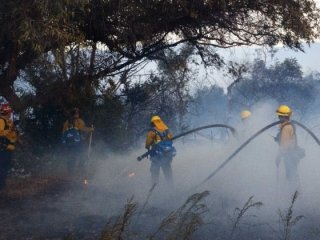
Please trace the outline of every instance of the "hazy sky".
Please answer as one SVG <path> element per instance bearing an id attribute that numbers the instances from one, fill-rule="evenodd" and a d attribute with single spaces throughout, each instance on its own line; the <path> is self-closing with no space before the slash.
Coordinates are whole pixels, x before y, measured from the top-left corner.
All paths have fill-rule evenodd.
<path id="1" fill-rule="evenodd" d="M 306 45 L 303 52 L 299 51 L 295 51 L 291 49 L 282 47 L 276 48 L 277 51 L 273 59 L 267 56 L 267 63 L 275 62 L 273 61 L 277 60 L 281 61 L 287 58 L 296 58 L 303 69 L 304 73 L 308 73 L 312 71 L 320 71 L 319 57 L 320 55 L 320 43 L 315 43 L 310 45 L 310 47 Z M 223 54 L 231 60 L 239 60 L 240 62 L 249 61 L 254 59 L 258 56 L 264 58 L 263 52 L 262 48 L 248 47 L 243 47 L 239 48 L 235 48 Z"/>
<path id="2" fill-rule="evenodd" d="M 299 61 L 297 62 L 302 66 L 302 70 L 305 75 L 315 71 L 320 72 L 320 43 L 315 43 L 309 46 L 305 46 L 304 52 L 291 50 L 292 49 L 281 47 L 276 48 L 277 51 L 271 60 L 270 54 L 264 54 L 265 50 L 260 47 L 238 47 L 226 50 L 220 50 L 219 53 L 225 58 L 226 62 L 231 61 L 242 63 L 248 63 L 252 62 L 257 58 L 261 58 L 266 60 L 267 64 L 274 64 L 277 60 L 281 62 L 286 58 L 295 58 Z M 214 80 L 213 82 L 222 87 L 225 88 L 233 81 L 218 71 L 214 71 L 209 78 Z"/>
<path id="3" fill-rule="evenodd" d="M 320 51 L 320 43 L 315 43 L 310 46 L 305 48 L 305 52 L 295 52 L 289 49 L 281 49 L 277 55 L 275 56 L 281 59 L 290 57 L 294 57 L 297 58 L 300 64 L 302 65 L 304 72 L 309 73 L 307 72 L 314 71 L 320 71 L 320 65 L 319 61 Z"/>

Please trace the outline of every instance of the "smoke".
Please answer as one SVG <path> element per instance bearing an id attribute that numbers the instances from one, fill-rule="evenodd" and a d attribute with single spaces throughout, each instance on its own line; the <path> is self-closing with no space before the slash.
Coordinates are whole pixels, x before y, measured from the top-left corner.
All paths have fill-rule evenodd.
<path id="1" fill-rule="evenodd" d="M 252 209 L 252 213 L 257 219 L 250 219 L 252 224 L 268 224 L 272 225 L 279 221 L 279 209 L 284 210 L 290 206 L 293 194 L 297 189 L 300 194 L 294 208 L 295 214 L 302 214 L 307 217 L 298 229 L 304 233 L 315 225 L 309 219 L 315 219 L 320 213 L 318 206 L 320 191 L 316 184 L 320 181 L 318 171 L 320 164 L 318 159 L 320 148 L 313 139 L 308 136 L 304 130 L 297 127 L 298 144 L 306 150 L 306 157 L 300 161 L 299 167 L 300 185 L 296 188 L 286 179 L 284 163 L 280 163 L 278 179 L 275 162 L 278 146 L 273 137 L 277 135 L 278 129 L 277 125 L 263 133 L 251 142 L 241 151 L 216 175 L 204 184 L 199 186 L 199 184 L 227 159 L 241 144 L 259 130 L 269 124 L 278 120 L 275 111 L 279 104 L 271 100 L 254 105 L 251 110 L 252 114 L 247 121 L 241 122 L 239 114 L 234 114 L 233 121 L 239 134 L 236 138 L 229 134 L 221 135 L 221 130 L 215 129 L 202 131 L 198 134 L 192 134 L 175 142 L 177 154 L 172 163 L 174 182 L 174 186 L 168 185 L 161 171 L 160 178 L 160 183 L 150 192 L 151 187 L 150 160 L 145 158 L 142 162 L 136 162 L 136 157 L 144 152 L 142 139 L 140 148 L 135 151 L 119 155 L 109 153 L 108 157 L 102 156 L 98 157 L 92 166 L 94 174 L 89 183 L 90 194 L 95 192 L 95 196 L 84 198 L 82 205 L 86 207 L 80 212 L 85 216 L 92 214 L 103 215 L 110 217 L 119 214 L 127 200 L 133 196 L 140 206 L 145 206 L 145 212 L 153 208 L 154 217 L 147 215 L 143 221 L 150 221 L 157 225 L 162 217 L 166 214 L 182 205 L 185 200 L 194 193 L 209 190 L 211 194 L 205 201 L 213 215 L 207 217 L 208 222 L 218 218 L 223 226 L 228 225 L 228 217 L 234 213 L 234 209 L 240 207 L 252 196 L 255 201 L 261 201 L 264 205 L 258 209 Z M 299 118 L 299 115 L 294 115 L 293 119 Z M 309 127 L 308 122 L 302 123 Z M 194 126 L 198 127 L 197 123 L 193 122 Z M 260 227 L 255 231 L 261 231 Z M 207 119 L 208 123 L 218 123 L 211 122 Z"/>
<path id="2" fill-rule="evenodd" d="M 160 182 L 150 193 L 151 186 L 150 162 L 148 158 L 138 163 L 136 157 L 144 153 L 142 138 L 140 147 L 134 151 L 117 154 L 109 152 L 105 149 L 108 154 L 94 155 L 88 166 L 88 185 L 59 196 L 54 200 L 50 201 L 51 206 L 64 212 L 69 217 L 56 216 L 50 221 L 46 221 L 47 226 L 52 223 L 56 224 L 57 228 L 62 228 L 66 220 L 71 226 L 68 231 L 87 225 L 90 216 L 96 220 L 100 230 L 110 217 L 119 215 L 128 199 L 132 197 L 143 207 L 146 214 L 142 216 L 143 221 L 149 221 L 156 225 L 160 223 L 160 219 L 173 210 L 181 206 L 190 195 L 206 190 L 210 190 L 210 195 L 204 203 L 210 208 L 210 213 L 206 217 L 208 221 L 216 221 L 224 229 L 228 229 L 228 216 L 233 214 L 235 208 L 240 207 L 252 196 L 255 201 L 261 201 L 264 205 L 258 209 L 253 209 L 251 214 L 257 216 L 252 222 L 258 224 L 273 224 L 279 219 L 278 210 L 287 208 L 290 204 L 292 194 L 297 190 L 300 194 L 294 209 L 297 214 L 302 214 L 307 217 L 301 227 L 303 233 L 314 226 L 313 222 L 320 213 L 318 206 L 320 195 L 318 184 L 320 177 L 318 173 L 320 164 L 318 157 L 320 153 L 320 148 L 312 138 L 308 136 L 304 130 L 297 127 L 298 144 L 306 150 L 306 157 L 300 161 L 299 168 L 300 186 L 295 190 L 286 179 L 284 165 L 280 164 L 278 181 L 275 162 L 278 146 L 273 138 L 277 133 L 279 127 L 274 127 L 261 134 L 236 155 L 218 174 L 204 184 L 199 186 L 201 182 L 223 163 L 242 143 L 263 127 L 277 120 L 275 113 L 278 104 L 273 101 L 265 101 L 254 106 L 251 110 L 252 114 L 246 122 L 241 122 L 239 113 L 233 114 L 233 121 L 239 134 L 236 138 L 229 134 L 221 135 L 221 130 L 215 129 L 203 130 L 200 134 L 192 134 L 174 142 L 178 153 L 172 163 L 174 186 L 168 185 L 161 171 Z M 37 214 L 29 213 L 29 219 L 39 222 Z M 52 213 L 46 213 L 45 207 L 42 212 L 47 219 L 52 218 Z M 153 218 L 146 213 L 152 208 Z M 198 123 L 193 122 L 194 127 L 199 127 Z M 310 122 L 302 122 L 308 127 Z M 293 115 L 294 120 L 299 116 Z M 208 123 L 220 123 L 211 122 L 207 119 Z M 33 203 L 38 204 L 37 199 Z"/>
<path id="3" fill-rule="evenodd" d="M 211 135 L 211 130 L 202 131 L 200 135 L 191 135 L 175 142 L 177 154 L 173 161 L 172 165 L 174 176 L 174 187 L 170 188 L 161 173 L 159 185 L 155 188 L 149 203 L 159 207 L 164 203 L 167 208 L 177 206 L 190 194 L 204 190 L 211 191 L 215 197 L 229 200 L 235 204 L 231 208 L 236 207 L 236 204 L 242 203 L 252 195 L 258 200 L 263 202 L 267 213 L 273 212 L 276 216 L 278 208 L 287 206 L 295 190 L 300 191 L 301 207 L 311 210 L 316 210 L 320 192 L 316 184 L 320 179 L 317 170 L 320 164 L 318 158 L 320 148 L 303 130 L 297 127 L 298 142 L 301 147 L 305 148 L 307 155 L 299 164 L 300 185 L 298 189 L 292 188 L 286 179 L 284 166 L 282 162 L 279 169 L 279 178 L 277 182 L 277 169 L 275 163 L 278 147 L 273 138 L 277 133 L 279 127 L 274 127 L 260 135 L 250 143 L 229 163 L 215 176 L 200 187 L 194 188 L 216 169 L 226 158 L 232 154 L 237 147 L 256 132 L 268 124 L 277 120 L 275 113 L 278 103 L 270 101 L 258 104 L 251 109 L 252 114 L 248 122 L 243 123 L 239 120 L 236 127 L 240 135 L 236 139 L 230 135 L 229 139 L 219 142 L 215 139 L 211 140 L 205 137 Z M 108 159 L 100 160 L 96 166 L 96 171 L 91 184 L 104 188 L 111 193 L 115 193 L 120 197 L 119 208 L 132 195 L 139 202 L 143 202 L 146 198 L 151 187 L 150 162 L 147 158 L 141 162 L 136 162 L 136 157 L 144 152 L 141 144 L 141 150 L 122 155 L 109 155 Z M 308 126 L 308 122 L 303 123 Z"/>

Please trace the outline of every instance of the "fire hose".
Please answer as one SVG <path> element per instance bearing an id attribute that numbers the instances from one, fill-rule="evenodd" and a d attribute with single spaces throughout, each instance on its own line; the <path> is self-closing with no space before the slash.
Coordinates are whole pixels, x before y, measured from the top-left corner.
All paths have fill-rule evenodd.
<path id="1" fill-rule="evenodd" d="M 212 125 L 208 125 L 196 128 L 183 133 L 179 134 L 176 136 L 172 138 L 172 141 L 180 138 L 187 135 L 204 129 L 220 127 L 230 129 L 230 130 L 234 136 L 237 134 L 235 129 L 232 127 L 228 125 L 224 124 L 210 124 Z M 148 151 L 141 155 L 142 156 L 137 157 L 137 160 L 140 161 L 145 158 L 150 154 L 150 151 Z"/>
<path id="2" fill-rule="evenodd" d="M 309 133 L 318 144 L 320 147 L 320 141 L 312 131 L 302 124 L 294 120 L 291 121 L 291 122 L 299 126 L 305 130 L 305 131 Z"/>
<path id="3" fill-rule="evenodd" d="M 272 127 L 281 123 L 281 121 L 276 121 L 266 126 L 257 132 L 248 139 L 231 154 L 223 163 L 206 178 L 199 184 L 196 187 L 196 188 L 200 186 L 205 183 L 213 177 L 227 165 L 237 154 L 255 138 L 262 133 Z M 291 122 L 299 126 L 309 133 L 318 144 L 320 147 L 320 141 L 312 131 L 302 124 L 294 120 L 293 120 Z"/>

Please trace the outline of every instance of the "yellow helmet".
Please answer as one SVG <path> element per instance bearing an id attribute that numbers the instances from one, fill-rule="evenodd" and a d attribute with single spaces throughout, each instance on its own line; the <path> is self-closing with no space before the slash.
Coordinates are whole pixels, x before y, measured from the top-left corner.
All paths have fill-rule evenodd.
<path id="1" fill-rule="evenodd" d="M 245 111 L 242 111 L 240 115 L 241 115 L 241 119 L 245 119 L 249 117 L 251 114 L 251 112 L 247 110 L 243 110 Z"/>
<path id="2" fill-rule="evenodd" d="M 286 105 L 280 105 L 276 112 L 278 116 L 291 116 L 292 112 L 292 110 Z"/>
<path id="3" fill-rule="evenodd" d="M 161 120 L 161 118 L 159 116 L 155 115 L 156 116 L 152 116 L 151 121 L 152 124 L 154 121 Z"/>

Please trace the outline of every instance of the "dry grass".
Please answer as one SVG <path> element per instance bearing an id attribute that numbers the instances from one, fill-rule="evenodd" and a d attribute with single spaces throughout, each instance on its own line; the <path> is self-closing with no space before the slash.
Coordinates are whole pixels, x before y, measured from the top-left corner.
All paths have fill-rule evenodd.
<path id="1" fill-rule="evenodd" d="M 230 237 L 230 239 L 233 239 L 237 229 L 238 229 L 239 225 L 241 221 L 251 208 L 259 208 L 264 204 L 261 202 L 254 202 L 253 200 L 253 196 L 251 196 L 247 201 L 242 207 L 243 208 L 235 208 L 233 215 L 233 217 L 230 217 L 231 221 L 233 222 Z"/>
<path id="2" fill-rule="evenodd" d="M 111 219 L 107 224 L 101 234 L 101 240 L 121 240 L 126 239 L 128 238 L 130 233 L 129 234 L 128 228 L 130 221 L 135 214 L 137 209 L 137 203 L 133 201 L 133 196 L 127 203 L 125 207 L 124 211 L 122 215 L 118 217 L 114 223 L 111 223 Z"/>
<path id="3" fill-rule="evenodd" d="M 191 239 L 194 234 L 199 228 L 205 224 L 204 215 L 208 210 L 207 206 L 203 201 L 210 193 L 207 191 L 191 195 L 182 206 L 168 214 L 152 231 L 144 229 L 136 233 L 132 232 L 136 225 L 131 226 L 131 223 L 137 224 L 137 222 L 143 223 L 143 221 L 152 221 L 152 216 L 146 216 L 146 219 L 140 217 L 148 204 L 152 194 L 156 186 L 154 185 L 150 190 L 144 203 L 138 212 L 138 203 L 134 202 L 133 198 L 129 199 L 122 212 L 118 217 L 111 218 L 106 225 L 100 235 L 101 240 L 147 239 L 152 240 L 160 239 L 173 240 L 184 240 Z M 80 178 L 55 177 L 55 176 L 34 176 L 25 178 L 11 177 L 9 180 L 7 189 L 5 194 L 11 198 L 20 199 L 46 194 L 51 192 L 64 190 L 63 186 L 70 183 L 84 186 Z M 294 206 L 298 198 L 297 190 L 293 195 L 288 209 L 278 211 L 279 219 L 279 232 L 275 230 L 277 234 L 275 237 L 282 240 L 289 240 L 293 238 L 293 228 L 305 217 L 302 215 L 295 216 L 294 211 Z M 245 219 L 255 215 L 249 214 L 252 209 L 259 208 L 263 205 L 262 202 L 255 202 L 252 196 L 242 206 L 234 209 L 233 215 L 228 216 L 232 223 L 231 230 L 227 226 L 227 233 L 220 238 L 235 239 L 240 230 L 240 227 L 245 226 Z M 67 240 L 76 239 L 72 234 L 65 237 Z M 319 234 L 319 231 L 313 233 L 314 236 Z"/>
<path id="4" fill-rule="evenodd" d="M 158 228 L 149 238 L 151 240 L 156 239 L 158 235 L 164 235 L 166 240 L 183 240 L 190 239 L 192 235 L 200 226 L 204 224 L 202 217 L 203 214 L 208 211 L 206 205 L 201 201 L 209 195 L 208 190 L 203 192 L 194 194 L 188 198 L 186 202 L 178 209 L 176 211 L 172 212 L 163 220 Z"/>
<path id="5" fill-rule="evenodd" d="M 194 194 L 188 198 L 186 202 L 179 208 L 175 211 L 171 212 L 167 217 L 163 219 L 156 231 L 147 238 L 151 240 L 160 238 L 170 240 L 185 240 L 190 239 L 192 235 L 204 222 L 201 216 L 208 210 L 205 204 L 201 203 L 203 199 L 209 195 L 208 190 L 203 192 Z M 117 217 L 115 221 L 109 221 L 101 234 L 101 240 L 119 240 L 130 239 L 130 237 L 137 237 L 137 235 L 130 232 L 129 227 L 131 221 L 137 214 L 138 204 L 131 198 L 126 205 L 123 214 Z M 154 188 L 153 186 L 149 193 L 151 194 Z M 137 239 L 142 239 L 141 237 Z"/>
<path id="6" fill-rule="evenodd" d="M 293 227 L 301 220 L 305 217 L 303 215 L 299 215 L 295 217 L 293 215 L 293 208 L 296 201 L 298 197 L 298 191 L 295 191 L 295 192 L 292 197 L 290 205 L 287 210 L 283 211 L 279 210 L 278 215 L 279 213 L 279 223 L 282 235 L 280 238 L 282 240 L 289 240 L 291 239 L 292 231 Z"/>
<path id="7" fill-rule="evenodd" d="M 138 214 L 138 217 L 142 214 L 149 202 L 151 196 L 157 184 L 155 184 L 157 183 L 153 184 L 149 191 L 146 199 L 144 203 L 141 208 L 141 209 Z"/>

